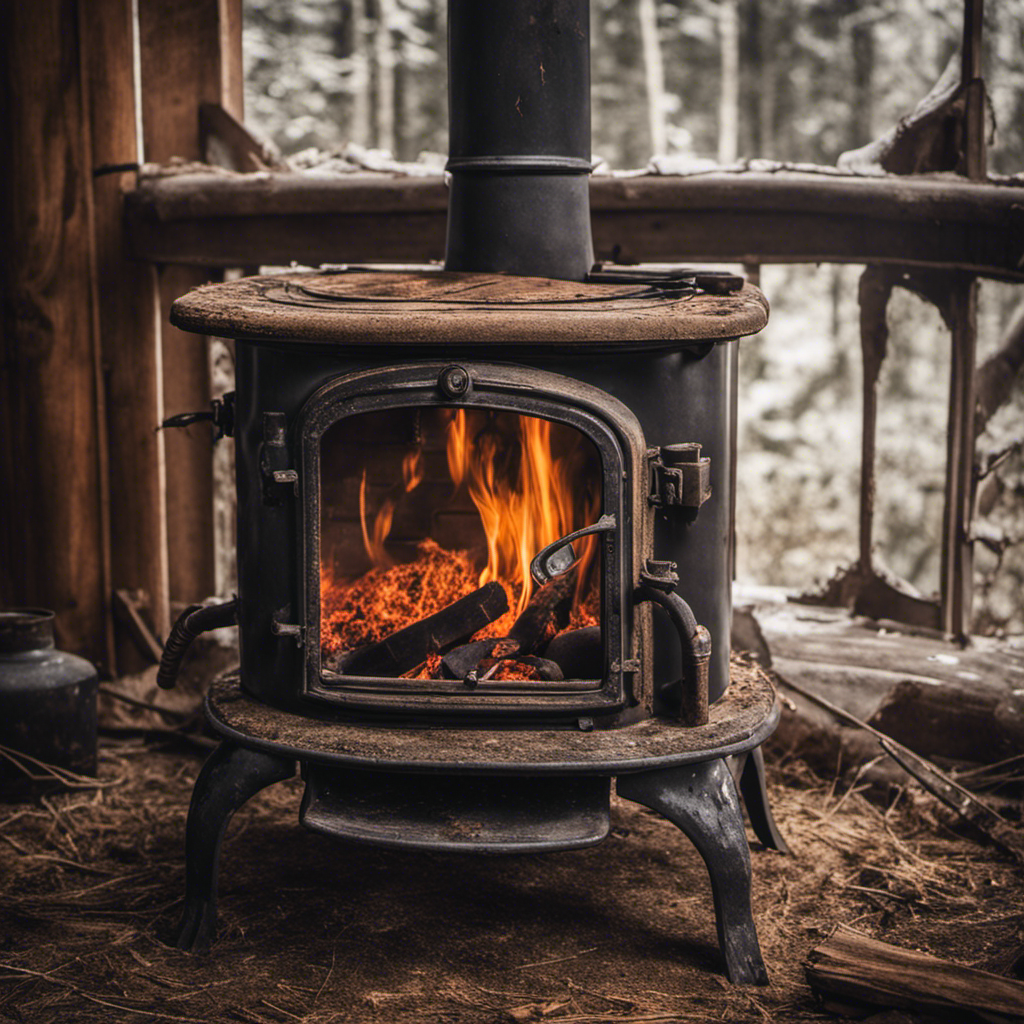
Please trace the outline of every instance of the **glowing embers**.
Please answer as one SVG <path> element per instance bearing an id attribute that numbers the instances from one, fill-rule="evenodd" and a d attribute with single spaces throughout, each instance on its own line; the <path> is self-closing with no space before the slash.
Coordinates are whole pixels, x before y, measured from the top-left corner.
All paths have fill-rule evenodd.
<path id="1" fill-rule="evenodd" d="M 574 427 L 508 411 L 424 408 L 369 413 L 342 419 L 324 434 L 321 455 L 321 652 L 323 669 L 342 676 L 463 679 L 469 685 L 490 680 L 598 679 L 604 673 L 600 627 L 600 542 L 592 535 L 573 542 L 571 566 L 541 587 L 530 576 L 530 562 L 544 547 L 596 521 L 601 513 L 602 473 L 596 446 Z"/>

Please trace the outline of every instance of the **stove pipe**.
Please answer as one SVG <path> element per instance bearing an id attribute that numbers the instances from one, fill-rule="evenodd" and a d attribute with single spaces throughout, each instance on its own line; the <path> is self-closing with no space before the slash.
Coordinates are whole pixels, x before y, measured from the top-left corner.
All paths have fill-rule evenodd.
<path id="1" fill-rule="evenodd" d="M 451 173 L 445 269 L 583 280 L 594 263 L 589 211 L 590 129 L 589 0 L 449 0 L 448 31 L 450 153 L 446 169 Z"/>

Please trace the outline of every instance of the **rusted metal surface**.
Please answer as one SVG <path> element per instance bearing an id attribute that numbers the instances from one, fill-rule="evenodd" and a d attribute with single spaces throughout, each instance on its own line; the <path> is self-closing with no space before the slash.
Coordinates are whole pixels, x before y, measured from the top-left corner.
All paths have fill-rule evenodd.
<path id="1" fill-rule="evenodd" d="M 425 270 L 405 273 L 297 273 L 252 278 L 199 288 L 180 298 L 173 307 L 172 322 L 184 330 L 240 339 L 276 342 L 300 342 L 362 348 L 400 345 L 407 350 L 432 346 L 473 346 L 476 350 L 516 345 L 595 349 L 601 346 L 673 348 L 688 342 L 727 340 L 758 332 L 767 321 L 767 301 L 752 285 L 732 294 L 683 293 L 640 285 L 587 284 L 554 280 Z"/>
<path id="2" fill-rule="evenodd" d="M 760 744 L 773 731 L 780 712 L 771 683 L 757 666 L 734 663 L 731 683 L 725 695 L 711 706 L 707 725 L 688 728 L 668 719 L 648 719 L 620 729 L 584 731 L 577 729 L 502 730 L 448 727 L 404 729 L 313 714 L 305 706 L 300 712 L 277 709 L 250 697 L 240 688 L 237 672 L 226 674 L 213 683 L 207 701 L 207 716 L 215 731 L 253 749 L 319 763 L 399 771 L 442 771 L 471 770 L 480 774 L 616 774 L 698 762 L 742 752 Z"/>

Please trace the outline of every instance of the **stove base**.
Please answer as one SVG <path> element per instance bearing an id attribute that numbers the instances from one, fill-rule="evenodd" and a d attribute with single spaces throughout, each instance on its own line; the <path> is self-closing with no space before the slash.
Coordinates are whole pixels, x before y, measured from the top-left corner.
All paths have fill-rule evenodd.
<path id="1" fill-rule="evenodd" d="M 242 688 L 236 671 L 214 680 L 205 703 L 208 722 L 222 737 L 265 752 L 319 764 L 375 771 L 525 775 L 614 775 L 697 762 L 743 753 L 759 746 L 773 731 L 781 711 L 770 681 L 757 670 L 734 674 L 726 693 L 710 707 L 708 724 L 690 727 L 669 719 L 651 718 L 627 726 L 586 731 L 571 728 L 529 727 L 495 729 L 480 725 L 446 725 L 426 720 L 415 726 L 383 724 L 379 721 L 340 719 L 313 706 L 300 712 L 280 709 L 252 697 Z"/>
<path id="2" fill-rule="evenodd" d="M 210 721 L 226 738 L 204 766 L 194 790 L 187 823 L 185 904 L 177 938 L 178 948 L 195 951 L 208 947 L 215 935 L 217 875 L 221 839 L 232 813 L 263 788 L 292 776 L 299 760 L 307 783 L 301 811 L 301 823 L 316 831 L 383 845 L 460 852 L 506 853 L 578 848 L 595 844 L 607 835 L 610 776 L 616 776 L 619 796 L 659 811 L 690 838 L 706 863 L 711 881 L 719 940 L 729 980 L 738 984 L 766 984 L 768 980 L 751 912 L 751 867 L 737 787 L 726 758 L 732 758 L 754 831 L 766 846 L 785 850 L 767 803 L 759 745 L 775 726 L 779 709 L 767 680 L 734 689 L 715 705 L 721 718 L 690 730 L 659 721 L 602 733 L 557 733 L 560 738 L 591 740 L 591 747 L 568 744 L 580 760 L 537 760 L 552 733 L 518 731 L 509 734 L 533 745 L 534 761 L 470 763 L 418 765 L 418 771 L 399 758 L 352 764 L 353 750 L 314 750 L 294 745 L 295 727 L 313 736 L 320 723 L 261 705 L 241 692 L 235 675 L 216 681 L 207 704 Z M 236 707 L 252 710 L 252 704 L 264 709 L 259 736 L 240 732 Z M 677 752 L 668 755 L 663 746 L 665 729 L 677 735 Z M 645 761 L 634 749 L 646 739 L 658 745 Z M 371 731 L 401 735 L 418 731 L 376 727 Z M 732 703 L 733 719 L 720 713 Z M 450 742 L 459 730 L 444 730 Z"/>
<path id="3" fill-rule="evenodd" d="M 460 853 L 511 854 L 568 850 L 593 846 L 607 837 L 610 827 L 610 779 L 594 776 L 562 777 L 558 779 L 398 773 L 329 768 L 313 764 L 303 767 L 306 784 L 300 815 L 301 824 L 314 831 L 385 847 Z"/>

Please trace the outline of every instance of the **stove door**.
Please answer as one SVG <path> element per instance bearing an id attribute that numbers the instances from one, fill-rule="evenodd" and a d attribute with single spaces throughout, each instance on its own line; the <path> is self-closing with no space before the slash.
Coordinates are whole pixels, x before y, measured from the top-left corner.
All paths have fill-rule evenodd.
<path id="1" fill-rule="evenodd" d="M 620 723 L 650 714 L 650 685 L 644 662 L 650 612 L 633 606 L 633 592 L 651 544 L 646 445 L 637 420 L 629 410 L 600 389 L 555 374 L 513 365 L 419 363 L 350 374 L 331 380 L 309 399 L 299 419 L 301 513 L 306 699 L 358 711 L 414 716 L 518 715 L 583 726 Z"/>

